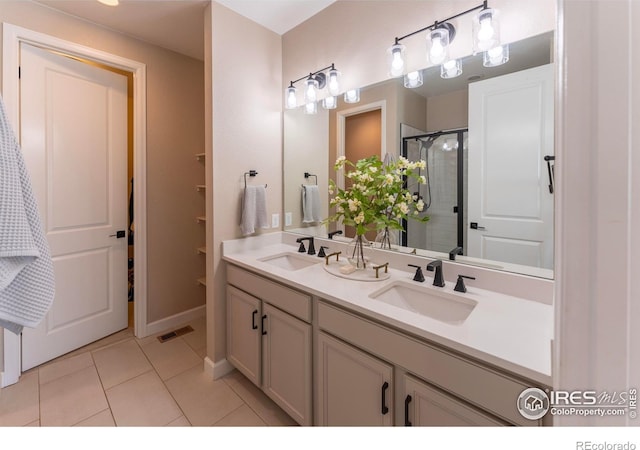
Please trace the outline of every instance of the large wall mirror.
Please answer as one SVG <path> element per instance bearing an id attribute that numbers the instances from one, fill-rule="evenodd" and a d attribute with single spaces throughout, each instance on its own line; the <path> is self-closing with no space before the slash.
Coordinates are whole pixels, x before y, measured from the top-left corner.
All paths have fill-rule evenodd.
<path id="1" fill-rule="evenodd" d="M 401 77 L 362 88 L 359 104 L 345 104 L 340 98 L 338 108 L 307 116 L 301 108 L 284 112 L 284 205 L 285 229 L 292 232 L 325 237 L 335 226 L 325 227 L 320 221 L 329 215 L 328 180 L 337 178 L 332 166 L 340 154 L 355 159 L 367 153 L 426 160 L 426 183 L 414 189 L 428 207 L 424 213 L 431 218 L 425 223 L 409 220 L 395 238 L 394 251 L 406 251 L 432 258 L 453 259 L 460 263 L 553 279 L 554 132 L 554 32 L 549 32 L 509 44 L 510 57 L 508 63 L 495 67 L 483 67 L 481 54 L 462 59 L 463 74 L 455 78 L 442 79 L 439 66 L 422 70 L 424 83 L 418 88 L 406 88 Z M 303 207 L 304 192 L 317 184 L 321 199 L 313 214 Z M 344 230 L 342 238 L 348 238 L 348 230 Z"/>

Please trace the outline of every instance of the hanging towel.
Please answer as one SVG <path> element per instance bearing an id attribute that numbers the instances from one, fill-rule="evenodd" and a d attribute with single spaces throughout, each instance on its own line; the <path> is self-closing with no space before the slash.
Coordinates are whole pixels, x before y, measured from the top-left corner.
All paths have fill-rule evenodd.
<path id="1" fill-rule="evenodd" d="M 259 185 L 255 186 L 245 186 L 244 195 L 242 205 L 242 211 L 240 228 L 244 236 L 254 233 L 256 228 L 268 228 L 266 201 L 266 189 L 264 185 Z"/>
<path id="2" fill-rule="evenodd" d="M 54 295 L 54 272 L 49 248 L 42 229 L 37 206 L 21 151 L 7 118 L 2 99 L 0 96 L 0 325 L 18 335 L 25 326 L 35 328 L 45 316 L 53 301 Z"/>
<path id="3" fill-rule="evenodd" d="M 320 195 L 318 185 L 303 185 L 302 196 L 303 223 L 314 223 L 320 221 Z"/>

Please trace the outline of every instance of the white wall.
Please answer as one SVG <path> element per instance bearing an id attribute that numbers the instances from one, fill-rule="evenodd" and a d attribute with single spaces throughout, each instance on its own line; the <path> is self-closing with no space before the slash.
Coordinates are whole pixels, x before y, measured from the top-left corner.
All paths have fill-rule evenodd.
<path id="1" fill-rule="evenodd" d="M 640 226 L 640 146 L 640 49 L 635 44 L 640 41 L 640 32 L 631 25 L 640 23 L 640 5 L 635 0 L 607 1 L 561 0 L 563 27 L 560 34 L 562 54 L 561 93 L 559 108 L 559 149 L 556 170 L 558 174 L 557 225 L 556 340 L 554 374 L 556 388 L 619 391 L 640 386 L 640 336 L 637 330 L 640 317 L 640 239 L 636 236 Z M 613 425 L 638 424 L 625 416 L 617 418 L 581 418 L 570 416 L 557 420 L 562 425 Z M 612 28 L 616 30 L 616 43 L 611 46 L 605 38 Z"/>
<path id="2" fill-rule="evenodd" d="M 215 363 L 222 361 L 226 354 L 225 299 L 226 272 L 221 259 L 221 244 L 223 240 L 242 237 L 239 227 L 241 194 L 244 186 L 244 173 L 253 169 L 260 173 L 254 178 L 248 178 L 248 183 L 267 184 L 267 206 L 269 221 L 272 213 L 282 214 L 282 92 L 282 58 L 281 39 L 279 35 L 241 16 L 216 2 L 211 3 L 211 93 L 207 100 L 212 102 L 211 117 L 206 120 L 211 126 L 211 147 L 208 152 L 207 164 L 211 169 L 212 195 L 207 206 L 207 226 L 211 238 L 207 243 L 208 252 L 211 256 L 207 269 L 207 320 L 208 324 L 207 357 Z M 269 231 L 279 231 L 281 227 Z"/>

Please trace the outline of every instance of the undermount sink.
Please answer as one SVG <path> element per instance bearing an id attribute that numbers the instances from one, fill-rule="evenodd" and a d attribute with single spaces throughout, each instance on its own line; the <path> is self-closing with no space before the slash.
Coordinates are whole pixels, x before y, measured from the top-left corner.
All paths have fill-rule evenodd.
<path id="1" fill-rule="evenodd" d="M 405 310 L 432 318 L 446 323 L 460 325 L 467 319 L 477 304 L 475 300 L 470 299 L 451 293 L 437 291 L 436 289 L 442 289 L 422 286 L 403 281 L 395 281 L 368 295 L 373 299 Z"/>
<path id="2" fill-rule="evenodd" d="M 260 259 L 259 260 L 287 270 L 294 271 L 302 269 L 318 263 L 322 261 L 322 259 L 304 254 L 289 252 L 286 252 L 268 256 Z"/>

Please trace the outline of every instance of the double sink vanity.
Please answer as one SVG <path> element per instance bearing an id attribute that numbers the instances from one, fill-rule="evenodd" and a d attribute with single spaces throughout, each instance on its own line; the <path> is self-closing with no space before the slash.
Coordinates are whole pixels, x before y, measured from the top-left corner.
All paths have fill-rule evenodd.
<path id="1" fill-rule="evenodd" d="M 435 272 L 421 273 L 430 260 L 407 253 L 369 249 L 370 265 L 354 279 L 335 270 L 346 263 L 347 242 L 315 237 L 315 249 L 322 247 L 327 257 L 300 251 L 299 234 L 282 232 L 223 242 L 223 253 L 227 276 L 227 360 L 301 425 L 439 426 L 460 425 L 511 425 L 538 426 L 550 423 L 548 417 L 531 421 L 519 413 L 517 403 L 520 393 L 529 387 L 548 388 L 551 384 L 551 351 L 553 335 L 553 281 L 515 275 L 443 261 L 441 267 L 445 286 L 433 286 Z M 461 275 L 466 278 L 466 292 L 457 285 Z"/>

